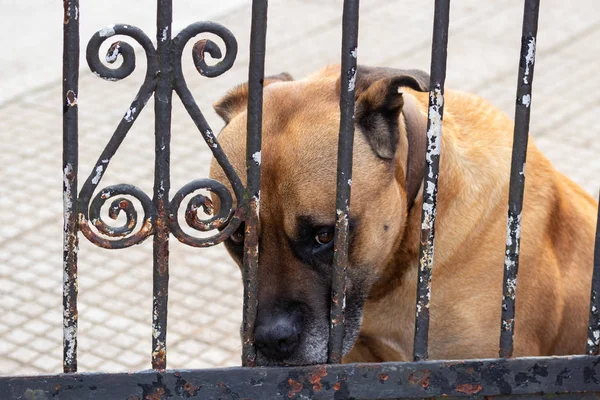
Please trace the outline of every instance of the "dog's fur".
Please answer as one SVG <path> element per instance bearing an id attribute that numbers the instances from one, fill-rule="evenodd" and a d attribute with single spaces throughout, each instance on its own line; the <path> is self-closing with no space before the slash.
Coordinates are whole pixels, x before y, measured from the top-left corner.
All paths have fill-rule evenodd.
<path id="1" fill-rule="evenodd" d="M 406 121 L 411 118 L 426 123 L 428 101 L 426 73 L 361 67 L 356 85 L 357 94 L 351 205 L 351 234 L 344 362 L 411 360 L 414 331 L 422 187 L 414 198 L 407 198 L 406 176 L 410 135 L 425 135 L 425 132 L 408 132 Z M 259 364 L 312 364 L 326 361 L 330 296 L 331 252 L 314 255 L 308 250 L 316 228 L 335 224 L 336 165 L 339 122 L 339 67 L 330 66 L 304 80 L 292 81 L 287 73 L 265 80 L 264 99 L 260 215 L 259 314 L 294 303 L 301 306 L 304 327 L 296 353 L 282 360 L 259 356 Z M 508 193 L 513 127 L 511 119 L 480 97 L 448 89 L 445 93 L 433 278 L 430 311 L 429 356 L 433 359 L 458 359 L 498 356 Z M 597 203 L 586 192 L 553 168 L 529 138 L 517 296 L 514 356 L 581 354 L 585 349 Z M 239 175 L 245 180 L 247 86 L 241 85 L 228 94 L 214 106 L 227 123 L 217 139 Z M 234 259 L 241 264 L 242 247 L 229 240 L 225 243 Z M 228 182 L 221 168 L 213 161 L 210 176 L 222 182 Z M 411 102 L 411 115 L 402 115 L 403 104 Z"/>

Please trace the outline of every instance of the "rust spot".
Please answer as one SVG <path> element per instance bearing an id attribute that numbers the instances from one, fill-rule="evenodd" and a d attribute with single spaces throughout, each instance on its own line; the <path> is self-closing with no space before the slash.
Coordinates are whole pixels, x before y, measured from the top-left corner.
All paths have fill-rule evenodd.
<path id="1" fill-rule="evenodd" d="M 68 90 L 66 94 L 66 97 L 67 105 L 71 107 L 77 105 L 77 97 L 74 91 L 72 90 Z"/>
<path id="2" fill-rule="evenodd" d="M 192 383 L 185 383 L 183 389 L 187 392 L 190 397 L 195 396 L 200 388 L 200 386 L 191 384 Z"/>
<path id="3" fill-rule="evenodd" d="M 384 373 L 383 373 L 379 375 L 379 379 L 380 383 L 383 383 L 389 379 L 389 375 Z"/>
<path id="4" fill-rule="evenodd" d="M 167 397 L 165 397 L 165 392 L 164 388 L 160 387 L 156 388 L 155 387 L 155 391 L 153 393 L 147 394 L 144 398 L 144 400 L 163 400 Z"/>
<path id="5" fill-rule="evenodd" d="M 70 20 L 70 10 L 69 12 L 70 6 L 70 0 L 63 0 L 64 14 L 64 24 L 68 24 Z"/>
<path id="6" fill-rule="evenodd" d="M 333 387 L 335 391 L 339 391 L 341 388 L 341 382 L 336 382 L 333 386 Z"/>
<path id="7" fill-rule="evenodd" d="M 409 376 L 409 382 L 414 385 L 419 384 L 424 388 L 426 388 L 429 386 L 430 376 L 430 371 L 428 370 L 424 370 L 422 371 L 417 371 L 413 373 Z"/>
<path id="8" fill-rule="evenodd" d="M 154 368 L 157 369 L 161 370 L 165 369 L 166 363 L 166 355 L 164 347 L 161 347 L 158 351 L 154 351 L 152 355 L 154 356 L 156 365 L 158 365 Z"/>
<path id="9" fill-rule="evenodd" d="M 321 380 L 323 377 L 327 375 L 327 371 L 325 367 L 326 366 L 321 366 L 316 369 L 314 373 L 310 374 L 309 379 L 310 383 L 313 384 L 313 390 L 317 391 L 317 392 L 321 390 L 322 389 L 322 385 Z"/>
<path id="10" fill-rule="evenodd" d="M 300 382 L 296 381 L 289 377 L 288 382 L 290 389 L 288 395 L 289 398 L 293 398 L 297 393 L 301 392 L 303 388 L 303 384 Z"/>
<path id="11" fill-rule="evenodd" d="M 193 47 L 193 50 L 200 61 L 204 59 L 204 54 L 206 45 L 208 41 L 204 39 L 197 41 Z"/>
<path id="12" fill-rule="evenodd" d="M 468 394 L 476 394 L 482 390 L 482 386 L 481 385 L 469 384 L 462 384 L 458 386 L 457 386 L 456 390 L 461 393 Z"/>

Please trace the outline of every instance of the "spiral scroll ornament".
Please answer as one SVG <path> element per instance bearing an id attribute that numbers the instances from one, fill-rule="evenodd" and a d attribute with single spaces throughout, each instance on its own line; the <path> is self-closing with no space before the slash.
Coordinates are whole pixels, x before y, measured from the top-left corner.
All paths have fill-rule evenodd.
<path id="1" fill-rule="evenodd" d="M 242 222 L 242 209 L 238 208 L 231 216 L 233 203 L 230 191 L 220 182 L 210 179 L 199 179 L 187 184 L 176 193 L 170 204 L 169 222 L 172 234 L 181 242 L 195 247 L 207 247 L 220 243 L 236 231 Z M 197 194 L 190 199 L 186 207 L 185 220 L 188 226 L 198 231 L 205 232 L 217 229 L 221 231 L 213 236 L 200 238 L 191 236 L 183 231 L 177 218 L 179 209 L 184 198 L 199 190 L 206 190 L 217 196 L 219 205 L 215 215 L 214 203 L 212 199 L 201 194 Z M 199 215 L 200 210 L 211 217 L 203 220 Z"/>
<path id="2" fill-rule="evenodd" d="M 122 63 L 113 69 L 100 60 L 100 47 L 110 38 L 116 35 L 126 36 L 136 41 L 144 50 L 147 60 L 147 71 L 143 82 L 136 96 L 122 118 L 81 190 L 79 197 L 79 228 L 86 238 L 100 247 L 114 249 L 127 247 L 140 243 L 154 233 L 157 216 L 157 206 L 149 196 L 137 187 L 127 184 L 111 185 L 100 190 L 94 195 L 113 157 L 146 104 L 156 90 L 160 73 L 157 52 L 152 42 L 145 33 L 135 26 L 119 24 L 109 26 L 95 33 L 88 43 L 86 56 L 89 67 L 94 74 L 108 81 L 118 81 L 131 75 L 136 67 L 135 48 L 121 39 L 112 43 L 105 57 L 106 63 L 113 64 L 121 57 Z M 217 77 L 232 67 L 237 54 L 237 43 L 232 33 L 221 25 L 210 22 L 197 22 L 187 27 L 171 40 L 173 89 L 177 93 L 213 154 L 225 172 L 235 196 L 235 201 L 229 189 L 221 183 L 210 179 L 195 180 L 179 190 L 168 204 L 169 229 L 180 242 L 196 247 L 206 247 L 220 243 L 238 229 L 243 219 L 242 199 L 244 186 L 226 156 L 188 88 L 183 75 L 181 60 L 184 47 L 194 37 L 200 34 L 214 34 L 225 43 L 225 56 L 216 43 L 207 39 L 198 40 L 192 48 L 192 58 L 195 66 L 201 75 L 208 77 Z M 219 199 L 216 212 L 212 199 L 201 194 L 194 195 L 186 205 L 185 222 L 193 229 L 200 232 L 219 231 L 208 237 L 194 237 L 183 231 L 176 216 L 184 198 L 199 190 L 207 190 Z M 107 208 L 107 216 L 116 222 L 122 213 L 126 220 L 118 226 L 109 223 L 102 218 L 102 208 Z M 134 202 L 140 202 L 144 217 L 139 218 Z M 206 55 L 218 61 L 213 65 L 207 64 Z M 199 214 L 200 210 L 209 217 L 203 219 Z"/>

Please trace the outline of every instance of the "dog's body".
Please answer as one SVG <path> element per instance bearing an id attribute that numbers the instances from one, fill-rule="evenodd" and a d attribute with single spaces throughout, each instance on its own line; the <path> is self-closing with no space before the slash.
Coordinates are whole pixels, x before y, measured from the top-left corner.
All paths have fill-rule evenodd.
<path id="1" fill-rule="evenodd" d="M 258 361 L 264 365 L 326 362 L 328 328 L 331 252 L 330 234 L 334 223 L 337 140 L 339 125 L 339 67 L 329 67 L 307 79 L 291 82 L 286 75 L 265 81 L 260 219 L 259 310 L 256 334 L 262 354 Z M 421 176 L 416 197 L 409 189 L 410 152 L 413 135 L 425 135 L 425 132 L 411 132 L 410 120 L 426 124 L 428 95 L 424 75 L 418 72 L 359 68 L 351 207 L 351 245 L 348 272 L 347 326 L 344 362 L 412 360 L 422 193 Z M 430 311 L 429 356 L 433 359 L 456 359 L 498 356 L 508 193 L 513 123 L 504 113 L 474 95 L 447 90 L 445 96 L 433 278 Z M 528 152 L 518 281 L 514 355 L 582 354 L 585 349 L 597 204 L 587 193 L 553 168 L 530 140 Z M 218 138 L 239 175 L 245 177 L 246 88 L 238 87 L 215 106 L 228 123 Z M 229 240 L 226 246 L 239 264 L 242 243 Z M 211 176 L 226 183 L 222 170 L 213 162 Z"/>

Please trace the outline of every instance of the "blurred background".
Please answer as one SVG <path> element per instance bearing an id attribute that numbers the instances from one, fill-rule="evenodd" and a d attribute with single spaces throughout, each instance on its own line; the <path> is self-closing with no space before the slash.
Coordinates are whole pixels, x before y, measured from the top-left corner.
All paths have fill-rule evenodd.
<path id="1" fill-rule="evenodd" d="M 0 267 L 0 375 L 61 373 L 62 353 L 62 100 L 61 96 L 63 3 L 46 0 L 0 0 L 0 24 L 4 32 L 0 40 Z M 600 181 L 599 113 L 600 79 L 598 72 L 600 33 L 600 3 L 594 0 L 565 1 L 543 0 L 541 7 L 532 107 L 531 136 L 558 169 L 597 197 Z M 150 368 L 152 293 L 152 240 L 125 250 L 98 249 L 80 234 L 79 269 L 79 371 L 124 371 Z M 171 243 L 168 342 L 168 368 L 195 368 L 240 365 L 239 325 L 241 318 L 242 290 L 240 274 L 221 245 L 206 249 L 190 248 L 173 239 Z M 513 116 L 523 7 L 523 1 L 461 0 L 452 3 L 446 87 L 477 93 Z M 151 39 L 156 37 L 154 0 L 105 0 L 101 2 L 81 1 L 80 13 L 82 54 L 79 98 L 80 182 L 84 181 L 142 83 L 145 70 L 145 55 L 138 48 L 136 72 L 120 82 L 107 82 L 91 74 L 83 56 L 91 34 L 111 23 L 138 25 Z M 270 0 L 266 66 L 268 75 L 286 71 L 299 78 L 329 63 L 340 62 L 342 0 Z M 361 4 L 358 59 L 361 64 L 429 70 L 433 9 L 433 0 L 368 0 Z M 191 43 L 184 53 L 183 65 L 188 84 L 215 133 L 223 126 L 210 105 L 233 86 L 247 79 L 250 20 L 250 0 L 176 0 L 174 6 L 174 35 L 193 21 L 209 20 L 223 24 L 233 32 L 240 46 L 235 67 L 213 80 L 199 75 L 192 64 Z M 154 147 L 153 101 L 149 102 L 116 154 L 100 186 L 129 182 L 152 194 Z M 174 99 L 171 165 L 173 194 L 190 180 L 207 176 L 211 153 L 175 95 Z"/>

